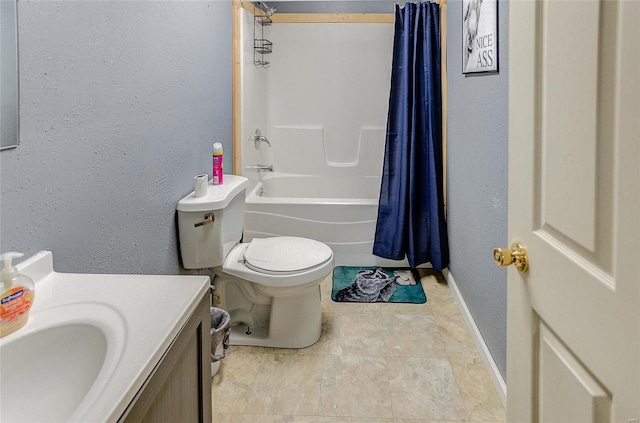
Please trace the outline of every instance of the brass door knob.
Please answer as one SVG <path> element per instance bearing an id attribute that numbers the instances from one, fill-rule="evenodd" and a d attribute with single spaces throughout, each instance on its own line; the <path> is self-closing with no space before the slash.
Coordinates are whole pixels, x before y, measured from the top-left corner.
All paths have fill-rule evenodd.
<path id="1" fill-rule="evenodd" d="M 518 243 L 513 243 L 510 250 L 496 247 L 493 251 L 494 260 L 497 266 L 501 267 L 505 267 L 513 263 L 520 272 L 526 272 L 528 268 L 528 258 L 524 246 Z"/>

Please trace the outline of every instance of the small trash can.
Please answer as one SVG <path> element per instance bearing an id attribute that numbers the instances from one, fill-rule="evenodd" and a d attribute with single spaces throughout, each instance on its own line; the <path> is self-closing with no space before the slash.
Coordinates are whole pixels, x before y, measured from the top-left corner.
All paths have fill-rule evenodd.
<path id="1" fill-rule="evenodd" d="M 211 337 L 211 377 L 215 376 L 219 369 L 221 360 L 225 357 L 229 346 L 229 337 L 231 329 L 230 318 L 229 313 L 224 310 L 214 307 L 210 307 L 211 317 L 211 327 L 210 331 Z"/>

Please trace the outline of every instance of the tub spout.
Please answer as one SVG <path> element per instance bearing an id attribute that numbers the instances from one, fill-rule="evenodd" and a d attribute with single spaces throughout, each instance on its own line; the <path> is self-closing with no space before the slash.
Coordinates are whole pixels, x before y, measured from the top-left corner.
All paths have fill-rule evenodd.
<path id="1" fill-rule="evenodd" d="M 266 165 L 256 164 L 258 165 L 253 165 L 245 166 L 245 169 L 254 169 L 258 172 L 271 172 L 275 171 L 273 165 Z"/>

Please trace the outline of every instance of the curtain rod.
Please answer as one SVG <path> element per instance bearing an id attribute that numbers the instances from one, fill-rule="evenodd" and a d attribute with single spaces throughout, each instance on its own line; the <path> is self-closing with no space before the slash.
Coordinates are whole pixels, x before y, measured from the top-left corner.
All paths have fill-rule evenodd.
<path id="1" fill-rule="evenodd" d="M 270 9 L 266 2 L 262 1 L 240 0 L 240 1 L 244 7 L 248 3 L 264 11 Z M 387 3 L 395 5 L 402 5 L 406 3 L 417 3 L 422 2 L 419 0 L 408 0 L 404 1 L 396 0 L 390 0 L 386 1 L 382 0 L 373 0 L 377 3 Z M 314 3 L 318 2 L 327 3 L 340 2 L 344 2 L 344 0 L 301 0 L 300 3 Z M 269 3 L 276 3 L 283 2 L 292 3 L 297 2 L 294 0 L 269 0 Z M 447 0 L 426 0 L 434 3 L 442 5 L 447 3 Z M 352 2 L 363 3 L 372 0 L 348 0 Z M 327 13 L 325 12 L 307 12 L 310 13 Z M 370 13 L 374 14 L 378 12 L 363 12 L 366 13 Z"/>

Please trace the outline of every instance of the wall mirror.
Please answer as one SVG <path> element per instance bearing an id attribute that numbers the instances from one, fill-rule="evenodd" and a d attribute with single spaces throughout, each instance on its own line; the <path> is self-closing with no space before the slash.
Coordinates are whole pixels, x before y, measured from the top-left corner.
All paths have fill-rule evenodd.
<path id="1" fill-rule="evenodd" d="M 17 0 L 0 0 L 0 7 L 0 150 L 16 147 L 19 141 L 19 117 L 18 113 L 19 105 L 18 74 L 18 45 L 17 22 Z"/>

